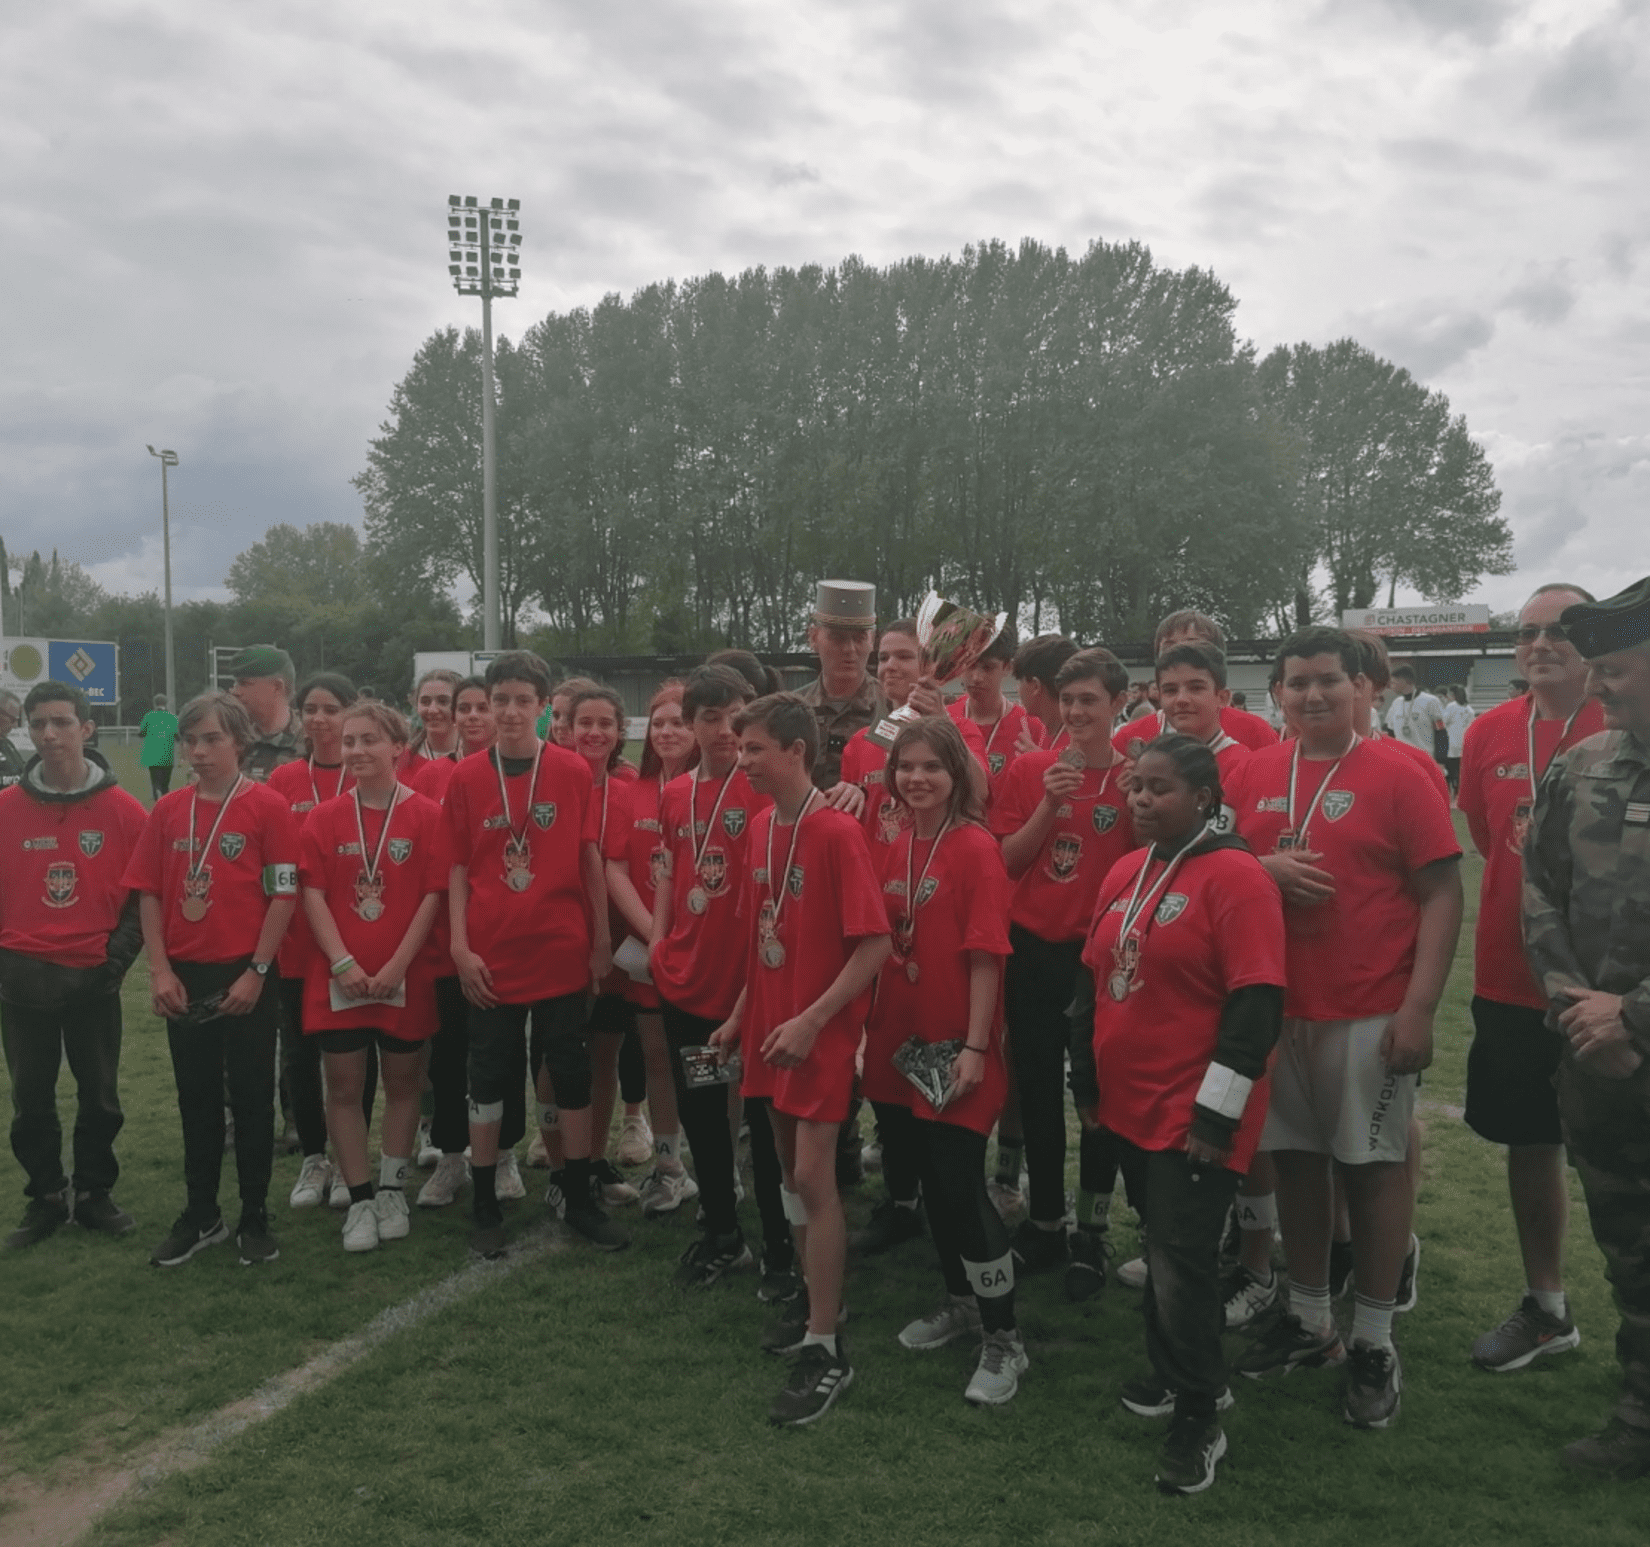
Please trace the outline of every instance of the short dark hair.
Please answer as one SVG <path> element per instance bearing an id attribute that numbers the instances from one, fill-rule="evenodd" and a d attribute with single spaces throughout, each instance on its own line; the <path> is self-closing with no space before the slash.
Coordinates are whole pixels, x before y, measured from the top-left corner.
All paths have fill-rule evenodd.
<path id="1" fill-rule="evenodd" d="M 1102 647 L 1094 647 L 1089 649 L 1076 651 L 1062 665 L 1056 675 L 1053 686 L 1056 693 L 1071 684 L 1083 680 L 1098 680 L 1111 698 L 1119 697 L 1127 691 L 1129 684 L 1128 671 L 1112 652 Z"/>
<path id="2" fill-rule="evenodd" d="M 1151 753 L 1161 754 L 1170 760 L 1178 774 L 1191 789 L 1208 788 L 1212 796 L 1212 806 L 1205 817 L 1218 815 L 1224 800 L 1217 757 L 1208 744 L 1194 737 L 1178 732 L 1166 732 L 1147 743 L 1137 756 L 1137 760 Z"/>
<path id="3" fill-rule="evenodd" d="M 879 631 L 879 635 L 885 635 L 889 633 L 897 633 L 914 639 L 918 638 L 915 618 L 901 618 L 892 621 L 882 626 Z"/>
<path id="4" fill-rule="evenodd" d="M 754 653 L 744 649 L 730 648 L 717 651 L 707 656 L 705 664 L 723 666 L 734 670 L 748 682 L 755 696 L 779 692 L 783 687 L 782 679 L 777 671 L 759 660 Z"/>
<path id="5" fill-rule="evenodd" d="M 25 723 L 35 707 L 44 702 L 69 702 L 74 708 L 77 721 L 83 724 L 93 718 L 87 697 L 81 688 L 52 679 L 48 679 L 37 684 L 29 690 L 22 704 L 22 717 Z"/>
<path id="6" fill-rule="evenodd" d="M 1321 655 L 1336 655 L 1349 676 L 1363 674 L 1359 646 L 1346 631 L 1322 625 L 1312 625 L 1293 632 L 1283 640 L 1279 647 L 1275 663 L 1274 681 L 1282 681 L 1284 662 L 1289 658 L 1309 659 Z"/>
<path id="7" fill-rule="evenodd" d="M 473 674 L 462 677 L 454 686 L 453 699 L 455 710 L 459 696 L 465 691 L 473 689 L 482 691 L 485 696 L 488 692 L 487 684 L 482 676 Z"/>
<path id="8" fill-rule="evenodd" d="M 534 652 L 522 650 L 502 652 L 486 665 L 484 682 L 490 694 L 492 688 L 506 682 L 523 682 L 532 686 L 540 701 L 549 700 L 552 692 L 552 674 L 546 662 Z"/>
<path id="9" fill-rule="evenodd" d="M 1012 622 L 1005 622 L 1004 626 L 977 659 L 981 662 L 1001 661 L 1012 670 L 1012 662 L 1017 652 L 1018 637 L 1017 630 Z"/>
<path id="10" fill-rule="evenodd" d="M 1362 673 L 1366 676 L 1377 691 L 1384 691 L 1390 683 L 1392 672 L 1387 646 L 1382 636 L 1363 630 L 1347 630 L 1358 649 Z"/>
<path id="11" fill-rule="evenodd" d="M 1018 647 L 1010 663 L 1010 672 L 1018 680 L 1035 680 L 1048 690 L 1053 691 L 1055 679 L 1060 669 L 1078 648 L 1072 640 L 1060 634 L 1049 633 L 1036 636 Z"/>
<path id="12" fill-rule="evenodd" d="M 704 665 L 693 669 L 688 676 L 682 699 L 683 718 L 691 725 L 700 709 L 719 708 L 747 702 L 758 696 L 746 678 L 729 665 Z"/>
<path id="13" fill-rule="evenodd" d="M 347 707 L 356 701 L 359 695 L 353 682 L 341 674 L 329 672 L 320 672 L 307 677 L 297 690 L 293 699 L 294 708 L 301 714 L 304 702 L 311 691 L 318 689 L 331 693 L 338 701 L 341 707 Z"/>
<path id="14" fill-rule="evenodd" d="M 1190 629 L 1201 639 L 1224 652 L 1226 642 L 1224 632 L 1218 623 L 1207 615 L 1194 610 L 1186 609 L 1171 613 L 1160 622 L 1154 634 L 1153 650 L 1154 656 L 1162 652 L 1164 640 L 1173 634 Z"/>
<path id="15" fill-rule="evenodd" d="M 1401 663 L 1391 668 L 1391 677 L 1396 678 L 1402 678 L 1408 681 L 1414 682 L 1418 680 L 1414 667 L 1406 663 Z"/>
<path id="16" fill-rule="evenodd" d="M 785 692 L 766 695 L 746 705 L 734 719 L 733 730 L 740 735 L 753 728 L 762 730 L 782 747 L 787 748 L 800 741 L 803 745 L 803 762 L 805 770 L 811 773 L 819 751 L 819 727 L 813 708 L 797 694 Z"/>
<path id="17" fill-rule="evenodd" d="M 1217 688 L 1225 688 L 1227 684 L 1227 672 L 1224 654 L 1213 646 L 1199 641 L 1192 641 L 1171 646 L 1158 655 L 1155 663 L 1154 680 L 1158 679 L 1164 671 L 1176 666 L 1185 666 L 1208 673 Z"/>

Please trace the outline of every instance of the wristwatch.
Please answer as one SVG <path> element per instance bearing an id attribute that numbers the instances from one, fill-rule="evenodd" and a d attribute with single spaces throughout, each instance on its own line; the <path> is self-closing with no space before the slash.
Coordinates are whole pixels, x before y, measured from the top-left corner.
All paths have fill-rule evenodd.
<path id="1" fill-rule="evenodd" d="M 249 965 L 251 970 L 255 972 L 261 978 L 266 977 L 270 970 L 272 963 L 267 961 L 263 962 L 252 961 Z"/>

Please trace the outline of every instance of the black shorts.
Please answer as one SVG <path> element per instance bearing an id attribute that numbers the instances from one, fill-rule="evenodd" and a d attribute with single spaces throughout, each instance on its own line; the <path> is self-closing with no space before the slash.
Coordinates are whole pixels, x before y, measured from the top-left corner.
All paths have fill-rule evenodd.
<path id="1" fill-rule="evenodd" d="M 400 1038 L 380 1029 L 370 1028 L 319 1031 L 316 1036 L 323 1053 L 346 1054 L 364 1051 L 373 1044 L 383 1053 L 401 1055 L 418 1053 L 424 1046 L 423 1040 Z"/>
<path id="2" fill-rule="evenodd" d="M 1516 1146 L 1561 1144 L 1562 1137 L 1554 1079 L 1563 1051 L 1563 1040 L 1545 1026 L 1544 1011 L 1475 997 L 1470 1003 L 1476 1032 L 1468 1054 L 1465 1121 L 1472 1130 L 1490 1142 Z"/>
<path id="3" fill-rule="evenodd" d="M 587 1030 L 591 1035 L 625 1035 L 636 1028 L 636 1006 L 618 994 L 602 994 L 595 998 L 590 1009 Z"/>

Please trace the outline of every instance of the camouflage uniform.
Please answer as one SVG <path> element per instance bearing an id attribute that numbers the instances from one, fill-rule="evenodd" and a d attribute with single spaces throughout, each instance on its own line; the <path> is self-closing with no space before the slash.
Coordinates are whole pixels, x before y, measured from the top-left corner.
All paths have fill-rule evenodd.
<path id="1" fill-rule="evenodd" d="M 1527 955 L 1551 1003 L 1547 1019 L 1555 1029 L 1565 987 L 1583 987 L 1623 996 L 1622 1022 L 1644 1063 L 1626 1079 L 1609 1079 L 1576 1058 L 1567 1041 L 1557 1077 L 1561 1120 L 1571 1159 L 1583 1183 L 1591 1220 L 1623 1318 L 1616 1340 L 1625 1383 L 1615 1417 L 1638 1431 L 1650 1431 L 1650 748 L 1626 731 L 1609 731 L 1589 738 L 1555 761 L 1541 784 L 1524 854 L 1523 918 Z"/>
<path id="2" fill-rule="evenodd" d="M 0 787 L 6 787 L 21 782 L 26 760 L 8 736 L 0 736 Z"/>
<path id="3" fill-rule="evenodd" d="M 843 751 L 849 739 L 860 730 L 874 724 L 889 713 L 889 706 L 874 677 L 867 673 L 855 694 L 847 699 L 826 699 L 820 678 L 799 691 L 799 696 L 814 709 L 819 729 L 820 747 L 813 771 L 813 782 L 818 789 L 827 790 L 839 782 Z"/>
<path id="4" fill-rule="evenodd" d="M 294 715 L 284 730 L 270 735 L 258 735 L 249 749 L 242 770 L 247 776 L 261 783 L 266 783 L 270 775 L 276 767 L 297 760 L 299 752 L 298 718 Z"/>

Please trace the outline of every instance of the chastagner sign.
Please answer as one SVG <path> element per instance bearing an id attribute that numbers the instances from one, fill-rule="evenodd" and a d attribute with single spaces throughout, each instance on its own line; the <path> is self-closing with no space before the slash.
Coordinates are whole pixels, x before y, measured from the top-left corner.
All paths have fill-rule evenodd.
<path id="1" fill-rule="evenodd" d="M 26 638 L 0 639 L 0 688 L 24 696 L 37 682 L 50 679 L 81 687 L 91 705 L 112 706 L 118 702 L 118 646 L 112 642 L 66 641 Z"/>
<path id="2" fill-rule="evenodd" d="M 1341 627 L 1348 629 L 1357 629 L 1382 635 L 1414 635 L 1488 632 L 1490 625 L 1489 606 L 1456 604 L 1392 609 L 1349 609 L 1342 612 Z"/>

